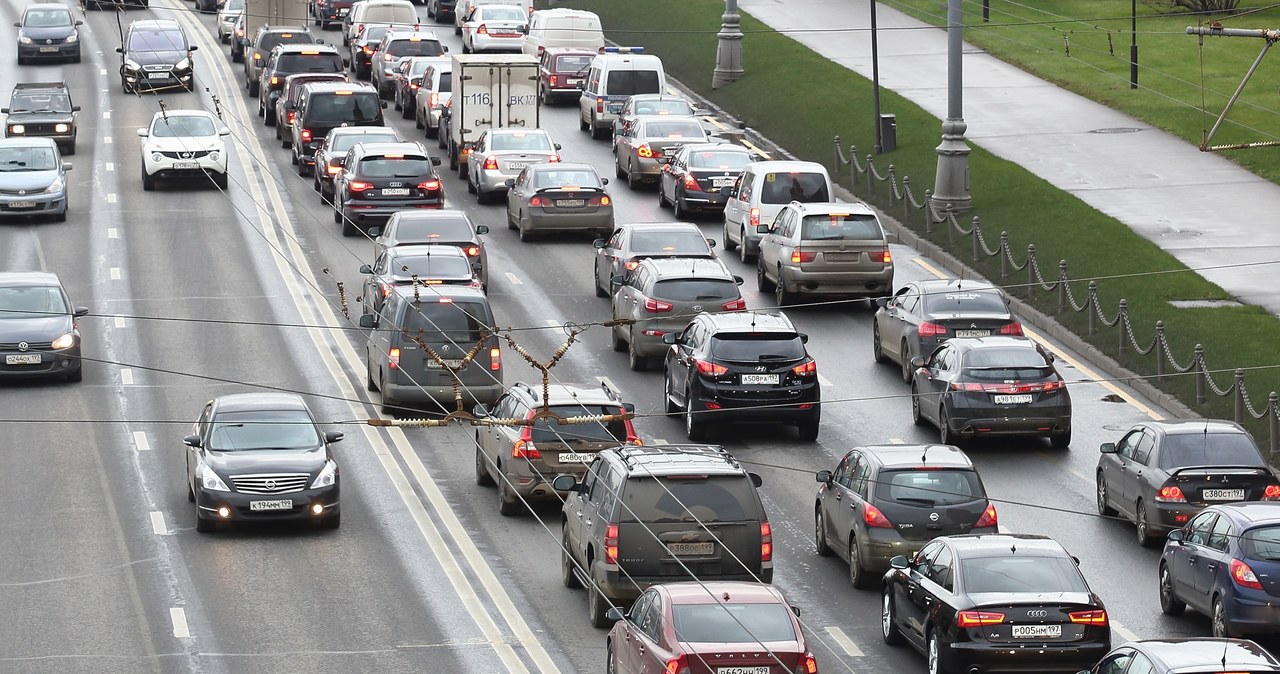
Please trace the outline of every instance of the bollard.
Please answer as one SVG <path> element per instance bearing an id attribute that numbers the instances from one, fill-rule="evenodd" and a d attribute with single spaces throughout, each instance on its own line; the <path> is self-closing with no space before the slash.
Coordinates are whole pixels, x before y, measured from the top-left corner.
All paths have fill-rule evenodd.
<path id="1" fill-rule="evenodd" d="M 1065 313 L 1067 301 L 1067 261 L 1064 259 L 1059 262 L 1059 274 L 1058 278 L 1059 290 L 1059 301 L 1058 312 L 1060 315 Z"/>
<path id="2" fill-rule="evenodd" d="M 933 231 L 933 212 L 931 204 L 932 204 L 932 189 L 926 189 L 924 193 L 924 207 L 922 210 L 925 216 L 926 228 L 926 233 L 931 234 Z"/>
<path id="3" fill-rule="evenodd" d="M 1096 335 L 1097 331 L 1096 289 L 1097 285 L 1096 281 L 1090 280 L 1088 286 L 1088 293 L 1086 301 L 1086 310 L 1088 313 L 1088 333 L 1091 337 Z"/>
<path id="4" fill-rule="evenodd" d="M 1128 321 L 1127 314 L 1127 299 L 1121 299 L 1119 303 L 1119 312 L 1117 320 L 1118 334 L 1119 332 L 1118 350 L 1119 354 L 1123 355 L 1125 348 L 1125 344 L 1126 330 Z"/>
<path id="5" fill-rule="evenodd" d="M 910 217 L 911 199 L 910 182 L 909 176 L 903 176 L 903 212 L 904 222 Z"/>
<path id="6" fill-rule="evenodd" d="M 1000 245 L 999 249 L 1001 269 L 1001 278 L 1003 279 L 1007 278 L 1008 273 L 1007 269 L 1008 247 L 1008 235 L 1007 231 L 1002 231 L 1000 237 Z"/>
<path id="7" fill-rule="evenodd" d="M 874 194 L 874 176 L 875 172 L 873 164 L 873 154 L 868 154 L 866 159 L 867 161 L 867 169 L 866 173 L 867 177 L 868 192 L 869 196 Z"/>
<path id="8" fill-rule="evenodd" d="M 1194 348 L 1193 365 L 1196 371 L 1196 401 L 1197 405 L 1202 405 L 1205 401 L 1205 375 L 1203 360 L 1203 346 L 1197 343 Z"/>
<path id="9" fill-rule="evenodd" d="M 840 136 L 835 134 L 833 152 L 834 156 L 833 161 L 833 167 L 835 175 L 834 177 L 838 177 L 841 165 L 842 165 L 840 149 Z"/>
<path id="10" fill-rule="evenodd" d="M 1164 372 L 1164 358 L 1165 352 L 1164 329 L 1164 325 L 1162 320 L 1158 320 L 1155 325 L 1156 335 L 1156 341 L 1153 350 L 1156 362 L 1156 376 L 1157 380 L 1162 379 Z"/>
<path id="11" fill-rule="evenodd" d="M 1276 458 L 1276 454 L 1280 445 L 1280 417 L 1277 416 L 1277 405 L 1280 394 L 1274 391 L 1269 394 L 1267 411 L 1269 418 L 1270 451 L 1273 464 Z"/>
<path id="12" fill-rule="evenodd" d="M 975 263 L 979 261 L 980 257 L 980 239 L 979 235 L 980 229 L 980 219 L 978 216 L 974 216 L 972 222 L 972 235 L 971 235 L 973 251 L 973 259 Z"/>
<path id="13" fill-rule="evenodd" d="M 1234 419 L 1236 423 L 1242 423 L 1244 416 L 1244 381 L 1245 373 L 1243 369 L 1237 368 L 1234 373 L 1234 390 L 1235 394 Z"/>
<path id="14" fill-rule="evenodd" d="M 1035 280 L 1034 276 L 1035 268 L 1034 260 L 1035 254 L 1035 244 L 1028 244 L 1027 251 L 1027 260 L 1026 264 L 1028 281 L 1027 286 L 1027 297 L 1029 302 L 1033 300 Z"/>
<path id="15" fill-rule="evenodd" d="M 887 179 L 890 188 L 889 191 L 890 207 L 894 206 L 897 202 L 896 185 L 896 169 L 894 164 L 890 164 L 888 168 Z"/>

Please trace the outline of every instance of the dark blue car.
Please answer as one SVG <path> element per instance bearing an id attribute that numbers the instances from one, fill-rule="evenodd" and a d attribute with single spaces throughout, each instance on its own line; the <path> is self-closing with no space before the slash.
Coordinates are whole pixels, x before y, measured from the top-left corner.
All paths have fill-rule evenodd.
<path id="1" fill-rule="evenodd" d="M 1213 636 L 1224 639 L 1245 634 L 1280 633 L 1280 613 L 1275 606 L 1280 600 L 1280 502 L 1242 502 L 1210 506 L 1202 511 L 1183 527 L 1170 533 L 1162 555 L 1159 573 L 1160 603 L 1165 614 L 1180 615 L 1188 606 L 1210 617 Z"/>

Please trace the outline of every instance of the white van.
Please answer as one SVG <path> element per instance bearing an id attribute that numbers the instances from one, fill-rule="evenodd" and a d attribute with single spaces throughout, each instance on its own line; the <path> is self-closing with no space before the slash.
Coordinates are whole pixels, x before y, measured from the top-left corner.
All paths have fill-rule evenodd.
<path id="1" fill-rule="evenodd" d="M 827 170 L 821 163 L 803 161 L 760 161 L 748 164 L 733 186 L 729 188 L 724 213 L 723 249 L 727 251 L 740 250 L 741 259 L 745 262 L 753 261 L 759 251 L 760 235 L 757 231 L 758 224 L 771 224 L 782 209 L 791 202 L 814 203 L 833 201 L 833 185 Z"/>
<path id="2" fill-rule="evenodd" d="M 471 14 L 477 6 L 485 4 L 499 4 L 523 7 L 528 15 L 534 11 L 532 0 L 457 0 L 454 13 L 455 35 L 462 35 L 464 23 L 469 19 Z"/>
<path id="3" fill-rule="evenodd" d="M 421 22 L 411 0 L 361 0 L 353 5 L 351 10 L 347 15 L 344 30 L 345 43 L 349 45 L 355 39 L 364 31 L 367 24 L 382 24 L 386 25 L 397 24 L 412 26 Z"/>
<path id="4" fill-rule="evenodd" d="M 533 55 L 540 58 L 546 47 L 561 47 L 597 51 L 605 45 L 603 33 L 598 15 L 589 11 L 561 8 L 534 11 L 530 16 L 528 31 L 525 36 L 522 49 L 523 53 Z"/>
<path id="5" fill-rule="evenodd" d="M 662 62 L 657 56 L 642 54 L 642 47 L 602 47 L 591 63 L 580 99 L 580 129 L 591 132 L 592 138 L 604 138 L 611 133 L 614 121 L 628 98 L 636 94 L 656 94 L 666 92 L 666 81 Z"/>

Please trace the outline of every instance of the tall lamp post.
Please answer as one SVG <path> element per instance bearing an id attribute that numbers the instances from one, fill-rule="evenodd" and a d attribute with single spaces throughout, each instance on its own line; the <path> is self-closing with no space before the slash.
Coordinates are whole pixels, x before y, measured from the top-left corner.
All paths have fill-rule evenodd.
<path id="1" fill-rule="evenodd" d="M 1137 0 L 1132 0 L 1131 7 L 1131 37 L 1130 60 L 1130 88 L 1135 90 L 1138 86 L 1138 47 L 1136 39 L 1136 4 Z"/>
<path id="2" fill-rule="evenodd" d="M 880 90 L 878 72 L 878 50 L 877 27 L 876 0 L 870 0 L 870 20 L 873 86 L 873 103 L 875 127 L 875 141 L 873 150 L 877 154 L 884 153 L 880 105 Z"/>
<path id="3" fill-rule="evenodd" d="M 962 69 L 963 27 L 962 0 L 948 0 L 948 114 L 942 125 L 942 141 L 936 149 L 938 158 L 934 192 L 931 198 L 934 210 L 939 212 L 949 204 L 955 212 L 966 212 L 972 208 L 972 199 L 968 190 L 968 158 L 970 151 L 964 135 L 968 125 L 963 121 L 963 73 Z"/>
<path id="4" fill-rule="evenodd" d="M 718 37 L 718 44 L 712 86 L 718 88 L 736 80 L 743 75 L 742 58 L 742 46 L 743 34 L 740 27 L 740 16 L 737 5 L 737 0 L 726 0 L 726 8 L 722 18 L 722 25 Z"/>

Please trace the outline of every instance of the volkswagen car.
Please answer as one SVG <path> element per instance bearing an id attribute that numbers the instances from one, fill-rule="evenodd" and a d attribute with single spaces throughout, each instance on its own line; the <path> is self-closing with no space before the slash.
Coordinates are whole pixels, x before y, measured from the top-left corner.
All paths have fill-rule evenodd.
<path id="1" fill-rule="evenodd" d="M 29 4 L 23 12 L 21 20 L 13 25 L 18 28 L 17 45 L 17 64 L 22 65 L 39 60 L 66 59 L 77 63 L 81 61 L 81 51 L 79 29 L 83 22 L 74 18 L 66 5 L 59 3 Z"/>
<path id="2" fill-rule="evenodd" d="M 73 307 L 58 277 L 50 272 L 0 272 L 0 379 L 17 378 L 56 377 L 75 382 L 82 380 L 81 337 L 77 324 L 77 318 L 87 315 L 88 308 Z"/>

